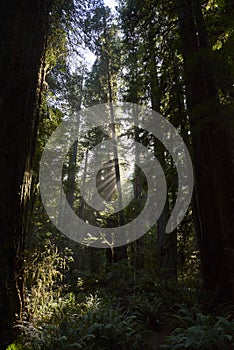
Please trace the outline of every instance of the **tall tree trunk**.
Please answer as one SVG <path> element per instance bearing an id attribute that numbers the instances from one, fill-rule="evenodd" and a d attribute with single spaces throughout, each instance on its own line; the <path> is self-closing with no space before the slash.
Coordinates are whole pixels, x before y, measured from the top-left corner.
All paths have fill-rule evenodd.
<path id="1" fill-rule="evenodd" d="M 135 157 L 134 182 L 134 189 L 135 211 L 136 211 L 135 215 L 139 215 L 142 210 L 143 206 L 142 189 L 141 173 L 141 169 L 137 166 L 135 165 L 140 163 L 139 154 L 139 153 L 136 148 Z M 132 243 L 132 247 L 134 247 L 134 263 L 135 261 L 134 268 L 134 273 L 138 270 L 143 269 L 145 264 L 144 253 L 144 239 L 145 238 L 141 237 L 136 242 Z M 138 116 L 134 114 L 134 124 L 135 128 L 134 137 L 134 141 L 140 143 L 140 135 L 139 137 L 140 132 L 138 128 L 139 124 L 139 120 Z"/>
<path id="2" fill-rule="evenodd" d="M 157 222 L 157 239 L 159 260 L 160 278 L 162 282 L 166 282 L 170 280 L 177 280 L 177 234 L 176 229 L 173 233 L 167 234 L 166 231 L 166 226 L 170 216 L 169 211 L 169 198 L 167 197 L 163 211 L 160 217 Z M 156 53 L 154 49 L 152 49 L 154 46 L 154 33 L 152 30 L 149 34 L 149 49 L 151 53 L 149 62 L 150 78 L 151 100 L 152 109 L 157 112 L 160 112 L 161 93 L 158 78 L 157 66 L 156 57 Z M 155 155 L 165 170 L 166 166 L 164 151 L 161 144 L 155 138 L 154 143 L 154 149 Z"/>
<path id="3" fill-rule="evenodd" d="M 75 142 L 72 146 L 69 153 L 69 159 L 68 174 L 68 178 L 67 183 L 68 181 L 68 187 L 67 198 L 68 202 L 72 209 L 73 208 L 74 208 L 75 185 L 75 181 L 77 162 L 77 157 L 78 145 L 78 141 L 75 141 Z"/>
<path id="4" fill-rule="evenodd" d="M 225 119 L 219 101 L 212 61 L 212 52 L 210 48 L 203 20 L 200 1 L 196 0 L 176 0 L 184 62 L 187 99 L 190 113 L 191 127 L 193 142 L 196 185 L 194 197 L 196 216 L 196 228 L 200 250 L 203 278 L 206 288 L 216 291 L 219 295 L 227 299 L 233 299 L 234 293 L 234 238 L 233 233 L 234 199 L 234 190 L 233 181 L 234 175 L 233 138 L 229 121 Z"/>
<path id="5" fill-rule="evenodd" d="M 70 206 L 74 209 L 75 183 L 76 173 L 78 173 L 77 168 L 77 160 L 78 144 L 78 140 L 76 140 L 74 144 L 72 146 L 69 153 L 69 161 L 68 172 L 67 177 L 68 175 L 68 181 L 67 179 L 68 184 L 67 199 Z M 73 87 L 72 92 L 75 90 L 75 96 L 71 95 L 73 99 L 71 103 L 70 109 L 73 114 L 78 112 L 81 110 L 81 106 L 83 97 L 83 82 L 84 78 L 82 74 L 80 78 L 80 80 L 76 79 L 75 84 L 71 87 Z M 80 116 L 78 113 L 77 118 L 77 135 L 79 135 L 80 125 Z M 79 94 L 79 98 L 77 98 L 76 94 Z"/>
<path id="6" fill-rule="evenodd" d="M 112 138 L 117 143 L 117 138 L 115 124 L 115 118 L 113 106 L 113 90 L 112 86 L 111 65 L 111 59 L 109 54 L 107 44 L 105 50 L 106 56 L 107 80 L 108 88 L 108 92 L 110 107 L 110 117 L 111 121 L 110 126 Z M 118 194 L 118 198 L 119 208 L 122 208 L 123 206 L 121 182 L 120 171 L 118 151 L 117 145 L 114 143 L 113 150 L 114 161 L 116 180 L 116 189 Z M 123 259 L 127 259 L 127 251 L 126 246 L 123 246 L 112 249 L 113 257 L 113 261 L 116 262 Z M 122 209 L 118 213 L 119 221 L 119 226 L 124 226 L 125 222 L 124 213 Z M 104 28 L 104 37 L 107 43 L 107 27 L 105 19 Z"/>
<path id="7" fill-rule="evenodd" d="M 30 192 L 32 161 L 33 151 L 35 147 L 35 135 L 37 130 L 38 120 L 35 110 L 39 100 L 40 71 L 47 34 L 48 6 L 49 0 L 44 0 L 33 2 L 29 0 L 16 1 L 10 0 L 1 2 L 0 9 L 1 44 L 0 71 L 1 80 L 0 91 L 0 135 L 1 139 L 0 182 L 0 263 L 1 267 L 0 274 L 0 349 L 4 349 L 13 340 L 15 335 L 12 327 L 16 319 L 19 318 L 22 310 L 23 266 L 22 252 L 24 247 L 25 225 L 25 215 Z"/>

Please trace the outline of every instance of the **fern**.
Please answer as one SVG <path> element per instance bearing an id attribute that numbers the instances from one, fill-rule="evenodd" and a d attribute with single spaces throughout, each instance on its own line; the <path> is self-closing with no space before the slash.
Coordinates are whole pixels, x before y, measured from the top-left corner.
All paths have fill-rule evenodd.
<path id="1" fill-rule="evenodd" d="M 172 315 L 176 322 L 177 326 L 171 335 L 167 337 L 164 345 L 161 345 L 160 349 L 178 349 L 185 350 L 183 349 L 200 350 L 230 350 L 234 348 L 234 321 L 230 320 L 230 317 L 207 315 L 203 314 L 197 306 L 195 306 L 191 309 L 187 309 L 182 306 L 177 315 Z"/>

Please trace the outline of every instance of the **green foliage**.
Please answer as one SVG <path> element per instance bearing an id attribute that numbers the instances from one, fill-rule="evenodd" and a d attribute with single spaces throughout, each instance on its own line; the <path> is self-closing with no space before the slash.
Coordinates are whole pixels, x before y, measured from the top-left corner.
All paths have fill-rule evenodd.
<path id="1" fill-rule="evenodd" d="M 234 321 L 229 318 L 231 317 L 217 316 L 209 314 L 204 314 L 199 307 L 195 306 L 190 309 L 183 307 L 179 310 L 177 315 L 172 315 L 178 326 L 174 330 L 171 335 L 166 338 L 165 344 L 161 345 L 160 349 L 178 349 L 185 350 L 183 349 L 218 350 L 223 349 L 229 350 L 233 349 L 234 343 Z"/>
<path id="2" fill-rule="evenodd" d="M 64 254 L 59 252 L 57 247 L 47 239 L 44 243 L 44 247 L 40 249 L 37 248 L 34 252 L 31 251 L 29 256 L 25 265 L 25 279 L 27 287 L 26 286 L 25 305 L 25 311 L 27 315 L 31 320 L 35 319 L 36 320 L 46 317 L 47 313 L 50 313 L 50 305 L 59 297 L 61 290 L 65 287 L 62 283 L 64 278 L 64 272 L 69 268 L 69 263 L 72 259 L 69 249 Z"/>
<path id="3" fill-rule="evenodd" d="M 24 349 L 23 346 L 22 346 L 18 344 L 18 345 L 14 343 L 10 345 L 9 345 L 6 350 L 23 350 Z"/>
<path id="4" fill-rule="evenodd" d="M 85 295 L 80 278 L 78 281 L 76 293 L 77 293 L 77 299 L 73 293 L 64 296 L 60 293 L 65 290 L 64 285 L 62 285 L 64 269 L 66 269 L 69 262 L 70 253 L 66 251 L 64 255 L 59 252 L 55 245 L 51 244 L 48 237 L 44 242 L 44 250 L 38 249 L 28 262 L 27 277 L 27 291 L 26 304 L 27 314 L 25 320 L 18 325 L 23 333 L 16 344 L 18 350 L 22 346 L 26 350 L 81 349 L 89 350 L 122 349 L 130 348 L 140 350 L 143 344 L 145 349 L 147 349 L 149 332 L 137 313 L 127 311 L 117 305 L 117 300 L 113 293 L 108 296 L 105 290 L 103 293 L 104 297 L 99 298 L 95 295 L 85 296 L 88 292 L 87 290 Z M 115 280 L 119 278 L 119 271 L 127 270 L 125 264 L 117 264 L 113 270 L 113 274 L 110 272 L 109 278 L 114 278 Z"/>
<path id="5" fill-rule="evenodd" d="M 115 350 L 119 349 L 121 350 L 130 349 L 141 350 L 143 345 L 147 350 L 147 337 L 148 331 L 146 331 L 143 324 L 137 320 L 135 316 L 131 316 L 121 311 L 121 309 L 111 308 L 107 305 L 103 304 L 96 296 L 91 296 L 81 303 L 77 303 L 72 293 L 67 297 L 62 299 L 51 305 L 50 312 L 51 316 L 42 322 L 35 324 L 25 322 L 20 326 L 24 329 L 24 334 L 18 342 L 24 344 L 24 350 L 31 350 L 80 349 L 89 350 Z"/>
<path id="6" fill-rule="evenodd" d="M 158 294 L 150 292 L 152 293 L 145 293 L 133 295 L 130 299 L 129 307 L 132 311 L 134 315 L 145 324 L 151 329 L 154 330 L 162 326 L 165 321 L 166 311 L 164 305 L 163 300 Z"/>

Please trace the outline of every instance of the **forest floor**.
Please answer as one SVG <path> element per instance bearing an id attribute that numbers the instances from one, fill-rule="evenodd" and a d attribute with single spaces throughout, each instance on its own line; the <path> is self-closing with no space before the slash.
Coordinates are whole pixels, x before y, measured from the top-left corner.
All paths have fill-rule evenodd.
<path id="1" fill-rule="evenodd" d="M 171 331 L 171 328 L 167 326 L 167 327 L 160 328 L 159 330 L 155 331 L 151 337 L 150 338 L 150 345 L 152 346 L 152 350 L 159 350 L 159 347 L 162 343 L 165 338 L 165 337 L 169 335 Z"/>

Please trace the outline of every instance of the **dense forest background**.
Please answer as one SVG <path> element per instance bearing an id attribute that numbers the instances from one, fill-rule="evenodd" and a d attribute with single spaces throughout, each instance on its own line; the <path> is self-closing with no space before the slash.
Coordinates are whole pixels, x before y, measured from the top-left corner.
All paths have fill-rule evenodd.
<path id="1" fill-rule="evenodd" d="M 0 2 L 0 40 L 1 44 L 0 65 L 0 136 L 1 140 L 0 167 L 0 350 L 28 350 L 79 349 L 95 350 L 156 349 L 234 349 L 233 301 L 234 297 L 234 117 L 234 3 L 227 0 L 118 0 L 115 8 L 102 0 L 37 0 L 5 1 Z M 128 130 L 125 135 L 118 134 L 119 126 L 112 123 L 112 133 L 133 140 L 150 149 L 160 162 L 166 177 L 168 192 L 163 212 L 157 222 L 144 236 L 132 243 L 116 248 L 98 249 L 80 244 L 66 237 L 53 225 L 44 208 L 40 195 L 39 168 L 43 150 L 52 133 L 63 122 L 88 107 L 117 101 L 134 103 L 154 110 L 171 122 L 181 135 L 189 150 L 193 164 L 195 181 L 192 202 L 183 221 L 172 233 L 166 234 L 166 227 L 178 194 L 178 176 L 174 159 L 162 143 L 145 130 L 138 127 Z M 137 165 L 133 168 L 131 182 L 134 200 L 122 211 L 111 215 L 92 209 L 83 198 L 80 189 L 81 184 L 93 175 L 89 171 L 90 151 L 99 143 L 107 139 L 108 129 L 96 127 L 75 142 L 68 153 L 63 168 L 63 187 L 70 205 L 80 218 L 94 226 L 109 227 L 121 226 L 137 217 L 145 205 L 148 188 L 144 173 Z M 117 181 L 126 170 L 113 160 L 97 177 L 101 196 L 109 202 L 117 196 Z M 82 133 L 82 121 L 79 126 Z"/>

